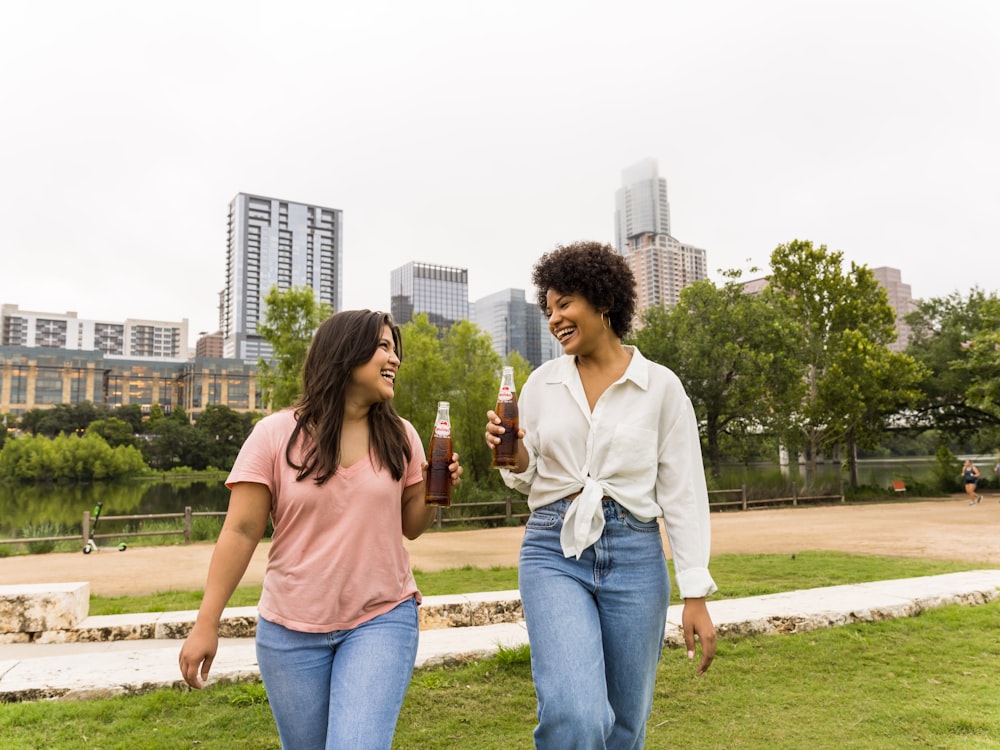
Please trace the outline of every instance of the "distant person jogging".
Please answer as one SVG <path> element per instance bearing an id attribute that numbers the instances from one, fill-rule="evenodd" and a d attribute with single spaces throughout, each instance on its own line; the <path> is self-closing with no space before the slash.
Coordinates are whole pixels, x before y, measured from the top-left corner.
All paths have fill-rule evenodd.
<path id="1" fill-rule="evenodd" d="M 978 484 L 980 477 L 980 473 L 978 469 L 970 459 L 966 459 L 963 468 L 963 477 L 965 485 L 965 492 L 970 498 L 969 506 L 982 502 L 982 495 L 977 493 Z"/>

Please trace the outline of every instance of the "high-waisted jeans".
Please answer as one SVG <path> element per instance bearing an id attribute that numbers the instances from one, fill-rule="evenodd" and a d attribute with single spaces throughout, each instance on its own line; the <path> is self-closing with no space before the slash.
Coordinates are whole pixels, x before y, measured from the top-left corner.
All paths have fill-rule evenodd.
<path id="1" fill-rule="evenodd" d="M 411 597 L 390 611 L 352 629 L 327 633 L 308 633 L 291 630 L 258 617 L 256 640 L 257 658 L 270 705 L 285 750 L 389 750 L 403 700 L 414 668 L 419 634 L 417 604 Z"/>
<path id="2" fill-rule="evenodd" d="M 578 559 L 564 557 L 560 544 L 560 530 L 570 500 L 561 500 L 534 511 L 528 520 L 520 555 L 519 584 L 530 643 L 532 671 L 538 702 L 538 724 L 534 732 L 535 747 L 541 750 L 639 750 L 644 744 L 646 723 L 650 714 L 657 666 L 663 648 L 670 584 L 658 521 L 640 522 L 615 501 L 604 500 L 605 528 L 599 540 Z"/>

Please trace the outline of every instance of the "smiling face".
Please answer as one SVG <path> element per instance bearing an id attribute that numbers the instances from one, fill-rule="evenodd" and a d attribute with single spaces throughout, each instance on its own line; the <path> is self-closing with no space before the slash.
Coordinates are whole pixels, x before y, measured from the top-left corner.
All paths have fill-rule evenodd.
<path id="1" fill-rule="evenodd" d="M 394 393 L 394 383 L 400 363 L 397 353 L 392 331 L 388 326 L 384 326 L 376 350 L 369 361 L 352 369 L 348 397 L 369 405 L 381 401 L 392 400 Z"/>
<path id="2" fill-rule="evenodd" d="M 592 353 L 597 347 L 608 340 L 608 334 L 614 335 L 606 326 L 600 312 L 584 297 L 577 293 L 565 293 L 549 289 L 546 295 L 546 311 L 550 330 L 560 343 L 565 354 L 584 355 Z"/>

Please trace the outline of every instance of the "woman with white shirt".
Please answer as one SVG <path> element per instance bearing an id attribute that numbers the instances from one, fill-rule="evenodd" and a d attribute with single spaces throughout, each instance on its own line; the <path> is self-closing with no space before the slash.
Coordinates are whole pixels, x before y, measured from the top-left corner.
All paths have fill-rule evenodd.
<path id="1" fill-rule="evenodd" d="M 704 674 L 714 659 L 716 634 L 704 599 L 717 589 L 708 569 L 710 540 L 708 501 L 698 430 L 692 405 L 677 377 L 669 369 L 645 359 L 636 347 L 621 345 L 635 313 L 635 282 L 624 256 L 597 242 L 578 242 L 543 255 L 533 268 L 533 281 L 551 330 L 565 354 L 538 367 L 519 390 L 519 458 L 517 468 L 500 470 L 507 485 L 528 495 L 530 512 L 519 560 L 519 584 L 531 650 L 532 671 L 538 702 L 534 743 L 539 750 L 642 749 L 659 658 L 663 647 L 670 583 L 657 518 L 664 519 L 684 608 L 683 622 L 688 658 L 695 658 L 696 635 L 703 650 L 696 671 Z M 486 441 L 495 447 L 503 430 L 494 411 L 487 412 Z"/>

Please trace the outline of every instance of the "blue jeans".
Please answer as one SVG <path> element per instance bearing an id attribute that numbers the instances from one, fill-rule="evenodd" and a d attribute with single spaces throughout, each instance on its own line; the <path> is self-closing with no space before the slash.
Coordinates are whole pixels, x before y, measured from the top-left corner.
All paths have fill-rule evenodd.
<path id="1" fill-rule="evenodd" d="M 541 750 L 636 750 L 643 747 L 647 720 L 650 716 L 657 665 L 663 648 L 670 583 L 657 520 L 641 523 L 614 501 L 603 501 L 605 528 L 599 540 L 578 559 L 564 557 L 560 544 L 560 532 L 569 501 L 561 500 L 532 512 L 527 523 L 519 561 L 519 585 L 530 644 L 532 671 L 538 702 L 538 724 L 534 731 L 535 747 Z"/>
<path id="2" fill-rule="evenodd" d="M 397 720 L 415 663 L 419 632 L 416 601 L 411 598 L 390 611 L 352 629 L 327 633 L 309 633 L 294 631 L 258 617 L 256 650 L 259 667 L 283 747 L 289 750 L 386 750 L 390 749 Z"/>

